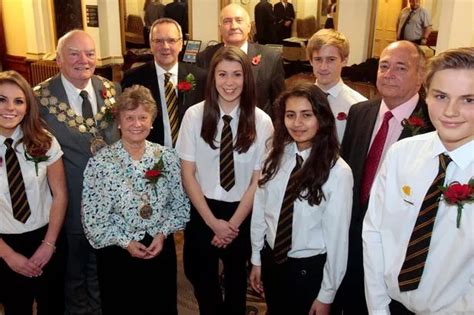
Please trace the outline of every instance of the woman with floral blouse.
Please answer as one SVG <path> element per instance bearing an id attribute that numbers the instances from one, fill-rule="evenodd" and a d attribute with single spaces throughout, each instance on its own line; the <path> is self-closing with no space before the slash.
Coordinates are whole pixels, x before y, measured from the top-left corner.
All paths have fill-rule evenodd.
<path id="1" fill-rule="evenodd" d="M 98 249 L 98 272 L 103 314 L 177 314 L 176 257 L 173 235 L 175 231 L 182 230 L 189 219 L 189 201 L 183 190 L 181 182 L 179 159 L 174 149 L 146 141 L 157 113 L 156 104 L 149 90 L 141 86 L 135 85 L 124 91 L 113 113 L 121 133 L 121 140 L 109 147 L 103 149 L 89 161 L 84 176 L 83 206 L 82 211 L 85 234 L 92 246 Z M 149 290 L 148 286 L 153 286 L 154 290 Z"/>

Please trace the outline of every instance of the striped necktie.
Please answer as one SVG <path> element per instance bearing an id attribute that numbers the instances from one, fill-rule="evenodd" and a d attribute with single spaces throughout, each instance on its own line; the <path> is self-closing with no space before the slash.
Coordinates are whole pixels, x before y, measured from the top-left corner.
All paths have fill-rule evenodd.
<path id="1" fill-rule="evenodd" d="M 447 167 L 451 161 L 450 157 L 443 154 L 439 155 L 439 168 L 438 173 L 428 190 L 422 204 L 413 230 L 409 242 L 406 253 L 404 262 L 398 277 L 400 291 L 409 291 L 417 289 L 420 283 L 428 253 L 431 237 L 438 208 L 439 201 L 442 192 L 439 187 L 444 183 Z"/>
<path id="2" fill-rule="evenodd" d="M 7 148 L 5 155 L 7 175 L 12 206 L 13 214 L 14 218 L 19 221 L 23 223 L 27 221 L 31 214 L 30 208 L 28 202 L 24 183 L 19 162 L 16 155 L 14 148 L 12 147 L 13 139 L 9 138 L 5 140 L 5 144 Z"/>
<path id="3" fill-rule="evenodd" d="M 294 202 L 297 196 L 293 190 L 295 183 L 295 174 L 301 167 L 303 163 L 303 159 L 300 155 L 296 154 L 296 163 L 292 171 L 288 181 L 283 200 L 276 232 L 275 244 L 273 250 L 275 262 L 279 264 L 284 263 L 288 258 L 287 254 L 291 248 L 292 242 L 292 228 L 293 218 Z"/>
<path id="4" fill-rule="evenodd" d="M 171 132 L 172 144 L 174 148 L 178 136 L 179 128 L 179 118 L 177 102 L 177 97 L 174 85 L 170 79 L 172 74 L 168 72 L 164 74 L 165 78 L 164 82 L 165 88 L 165 98 L 169 120 Z"/>
<path id="5" fill-rule="evenodd" d="M 224 190 L 229 191 L 235 184 L 235 174 L 233 154 L 233 137 L 230 122 L 232 119 L 232 117 L 228 115 L 224 115 L 222 118 L 224 122 L 221 136 L 220 151 L 220 184 Z"/>

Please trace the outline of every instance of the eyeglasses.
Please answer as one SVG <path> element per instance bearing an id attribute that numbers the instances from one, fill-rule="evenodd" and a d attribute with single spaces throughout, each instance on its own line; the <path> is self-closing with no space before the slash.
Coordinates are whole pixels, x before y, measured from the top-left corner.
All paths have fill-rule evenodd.
<path id="1" fill-rule="evenodd" d="M 169 46 L 174 45 L 178 43 L 181 39 L 182 38 L 169 38 L 165 39 L 153 39 L 150 41 L 157 45 L 164 45 L 165 41 Z"/>

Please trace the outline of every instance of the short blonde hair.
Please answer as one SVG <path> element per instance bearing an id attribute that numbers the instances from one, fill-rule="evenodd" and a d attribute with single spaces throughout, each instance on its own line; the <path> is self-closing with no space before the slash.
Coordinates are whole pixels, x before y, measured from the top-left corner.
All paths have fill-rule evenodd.
<path id="1" fill-rule="evenodd" d="M 326 46 L 333 46 L 337 48 L 342 60 L 348 58 L 350 50 L 349 43 L 347 39 L 342 33 L 332 29 L 321 29 L 312 36 L 309 41 L 307 47 L 307 55 L 310 60 L 314 51 L 318 51 L 322 48 Z"/>

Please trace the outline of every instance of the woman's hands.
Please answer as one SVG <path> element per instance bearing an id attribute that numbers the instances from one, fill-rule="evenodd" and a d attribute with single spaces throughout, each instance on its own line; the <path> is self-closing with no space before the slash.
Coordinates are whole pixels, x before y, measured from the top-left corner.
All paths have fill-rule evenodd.
<path id="1" fill-rule="evenodd" d="M 139 242 L 134 240 L 130 241 L 126 249 L 130 254 L 133 257 L 144 259 L 150 259 L 155 257 L 159 255 L 163 248 L 165 237 L 163 233 L 158 233 L 154 238 L 151 244 L 147 247 Z"/>
<path id="2" fill-rule="evenodd" d="M 220 219 L 216 219 L 214 223 L 210 226 L 215 234 L 211 242 L 211 244 L 219 248 L 224 248 L 228 246 L 238 235 L 239 231 L 238 227 L 227 221 Z"/>
<path id="3" fill-rule="evenodd" d="M 253 265 L 251 271 L 250 275 L 249 277 L 251 286 L 257 293 L 263 297 L 265 296 L 264 293 L 263 284 L 261 280 L 261 266 L 259 266 Z"/>
<path id="4" fill-rule="evenodd" d="M 29 260 L 34 264 L 40 268 L 41 268 L 45 267 L 50 260 L 54 253 L 55 249 L 54 244 L 50 243 L 42 242 L 41 244 L 30 259 Z"/>

